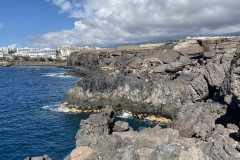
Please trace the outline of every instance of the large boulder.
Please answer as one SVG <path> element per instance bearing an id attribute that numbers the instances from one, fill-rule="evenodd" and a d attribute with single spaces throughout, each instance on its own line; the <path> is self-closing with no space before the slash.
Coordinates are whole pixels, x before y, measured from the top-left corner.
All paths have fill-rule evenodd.
<path id="1" fill-rule="evenodd" d="M 91 155 L 93 151 L 91 147 L 85 146 L 79 146 L 73 150 L 70 154 L 70 160 L 84 160 L 86 159 Z"/>
<path id="2" fill-rule="evenodd" d="M 225 73 L 224 69 L 222 65 L 219 65 L 211 62 L 206 65 L 206 69 L 204 75 L 208 81 L 209 84 L 214 88 L 219 89 L 223 82 L 225 77 Z"/>
<path id="3" fill-rule="evenodd" d="M 111 133 L 112 133 L 114 114 L 114 110 L 110 107 L 105 108 L 102 113 L 98 114 L 94 114 L 90 115 L 88 119 L 84 120 L 81 121 L 80 126 L 80 130 L 78 130 L 78 131 L 75 138 L 76 138 L 76 146 L 91 146 L 97 143 L 97 140 L 99 136 L 107 135 Z"/>
<path id="4" fill-rule="evenodd" d="M 183 69 L 185 65 L 184 63 L 180 62 L 171 62 L 171 63 L 167 65 L 166 70 L 166 72 L 175 72 L 183 70 Z"/>
<path id="5" fill-rule="evenodd" d="M 114 123 L 113 132 L 123 132 L 131 130 L 130 129 L 130 128 L 127 122 L 122 121 L 118 121 Z"/>
<path id="6" fill-rule="evenodd" d="M 202 100 L 208 97 L 209 95 L 208 83 L 207 82 L 202 74 L 199 75 L 195 78 L 193 80 L 189 85 L 186 92 L 187 92 L 187 93 L 192 101 L 197 101 Z"/>
<path id="7" fill-rule="evenodd" d="M 181 54 L 187 57 L 193 58 L 196 57 L 203 55 L 204 49 L 202 46 L 200 46 L 197 40 L 190 40 L 188 41 L 179 43 L 175 46 L 174 46 L 173 50 L 180 52 Z"/>

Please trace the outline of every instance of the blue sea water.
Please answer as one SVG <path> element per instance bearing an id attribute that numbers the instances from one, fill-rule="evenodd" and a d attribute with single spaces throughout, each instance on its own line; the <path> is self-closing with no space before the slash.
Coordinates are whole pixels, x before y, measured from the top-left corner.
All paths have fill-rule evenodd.
<path id="1" fill-rule="evenodd" d="M 58 107 L 60 103 L 64 99 L 68 90 L 73 87 L 80 78 L 71 76 L 63 76 L 62 74 L 67 72 L 67 70 L 54 67 L 15 67 L 1 68 L 0 66 L 0 160 L 21 160 L 28 156 L 40 156 L 44 154 L 47 154 L 55 160 L 60 160 L 65 158 L 75 147 L 75 138 L 74 138 L 79 127 L 80 120 L 88 118 L 88 114 L 76 114 L 68 113 Z M 130 117 L 119 117 L 116 119 L 119 119 L 130 122 L 130 124 L 135 130 L 140 126 L 146 127 L 154 125 L 147 122 L 138 120 Z"/>

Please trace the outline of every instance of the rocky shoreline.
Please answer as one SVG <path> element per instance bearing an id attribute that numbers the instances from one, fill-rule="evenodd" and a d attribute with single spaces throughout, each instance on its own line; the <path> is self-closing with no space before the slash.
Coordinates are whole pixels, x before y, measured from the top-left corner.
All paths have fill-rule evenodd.
<path id="1" fill-rule="evenodd" d="M 15 60 L 12 58 L 13 59 L 2 58 L 4 59 L 0 59 L 0 66 L 4 67 L 15 66 L 54 66 L 61 67 L 65 67 L 70 68 L 68 67 L 67 67 L 67 63 L 65 62 L 49 61 L 44 61 L 32 60 L 28 60 L 28 61 L 21 59 L 23 60 Z"/>
<path id="2" fill-rule="evenodd" d="M 68 66 L 75 67 L 79 74 L 82 72 L 85 78 L 77 83 L 75 88 L 70 89 L 65 100 L 65 104 L 69 105 L 69 107 L 81 110 L 98 110 L 107 105 L 113 106 L 116 111 L 120 111 L 125 110 L 137 115 L 145 114 L 150 115 L 162 116 L 173 119 L 175 118 L 182 105 L 187 101 L 196 102 L 206 101 L 208 99 L 230 104 L 234 99 L 234 103 L 238 103 L 237 97 L 231 97 L 230 88 L 229 83 L 233 65 L 239 65 L 232 62 L 238 63 L 240 37 L 233 37 L 231 38 L 208 39 L 198 40 L 193 40 L 185 39 L 170 43 L 165 43 L 160 47 L 153 49 L 121 50 L 117 49 L 76 52 L 72 53 L 68 61 Z M 232 84 L 236 85 L 235 92 L 237 93 L 238 85 L 236 77 Z"/>
<path id="3" fill-rule="evenodd" d="M 160 47 L 152 49 L 132 49 L 126 50 L 116 49 L 89 51 L 78 52 L 72 53 L 68 61 L 68 66 L 73 67 L 77 70 L 78 74 L 84 75 L 83 79 L 77 83 L 75 87 L 69 90 L 66 98 L 62 104 L 63 107 L 67 107 L 76 112 L 86 112 L 103 111 L 100 113 L 91 115 L 87 120 L 81 121 L 80 128 L 76 136 L 76 148 L 65 160 L 93 159 L 114 160 L 126 159 L 130 160 L 181 159 L 187 160 L 196 159 L 202 160 L 209 159 L 220 159 L 233 160 L 240 159 L 240 138 L 239 134 L 240 110 L 240 37 L 219 37 L 221 38 L 189 39 L 184 39 L 169 43 L 165 43 Z M 148 128 L 139 132 L 135 132 L 123 122 L 114 122 L 114 114 L 124 111 L 132 113 L 135 117 L 140 118 L 154 116 L 159 119 L 164 118 L 173 120 L 167 124 L 169 128 L 163 129 L 157 126 L 152 129 Z"/>

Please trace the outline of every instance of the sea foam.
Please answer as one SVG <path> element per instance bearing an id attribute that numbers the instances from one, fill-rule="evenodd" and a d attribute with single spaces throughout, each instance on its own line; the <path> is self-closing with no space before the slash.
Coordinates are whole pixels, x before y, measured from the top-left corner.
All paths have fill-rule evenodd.
<path id="1" fill-rule="evenodd" d="M 130 113 L 123 113 L 122 115 L 118 115 L 117 117 L 124 118 L 132 118 L 134 116 Z"/>
<path id="2" fill-rule="evenodd" d="M 57 112 L 66 112 L 64 113 L 69 112 L 69 109 L 68 108 L 64 109 L 60 106 L 60 103 L 52 103 L 52 104 L 41 107 L 46 110 L 49 110 Z"/>

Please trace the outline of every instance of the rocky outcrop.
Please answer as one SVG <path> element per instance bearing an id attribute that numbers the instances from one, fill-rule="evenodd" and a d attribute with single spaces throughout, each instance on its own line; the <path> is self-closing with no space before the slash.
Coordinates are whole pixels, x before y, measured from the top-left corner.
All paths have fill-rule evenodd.
<path id="1" fill-rule="evenodd" d="M 154 49 L 130 50 L 120 50 L 116 49 L 86 52 L 73 53 L 68 61 L 68 64 L 90 74 L 77 83 L 75 87 L 69 90 L 64 104 L 69 107 L 84 111 L 100 110 L 109 105 L 117 112 L 126 111 L 130 112 L 139 117 L 154 115 L 154 117 L 165 117 L 170 118 L 174 121 L 168 123 L 168 129 L 162 129 L 158 126 L 152 129 L 148 128 L 136 133 L 124 122 L 114 122 L 113 117 L 108 115 L 105 111 L 97 115 L 91 115 L 89 119 L 81 122 L 81 125 L 77 135 L 77 150 L 82 153 L 81 150 L 86 150 L 87 155 L 87 159 L 139 159 L 143 160 L 158 159 L 183 159 L 187 160 L 194 159 L 240 159 L 239 148 L 240 136 L 239 132 L 240 80 L 239 81 L 240 62 L 239 58 L 240 52 L 240 37 L 231 37 L 229 38 L 197 39 L 181 40 L 170 43 L 166 43 L 159 47 Z"/>
<path id="2" fill-rule="evenodd" d="M 81 110 L 86 110 L 101 109 L 103 106 L 112 105 L 116 111 L 127 110 L 136 115 L 141 114 L 163 116 L 174 119 L 180 108 L 185 102 L 189 100 L 193 102 L 199 101 L 203 101 L 210 98 L 214 98 L 214 100 L 220 101 L 221 97 L 225 97 L 227 103 L 231 103 L 232 99 L 239 104 L 237 86 L 237 67 L 232 67 L 238 63 L 236 59 L 240 52 L 240 39 L 237 37 L 235 38 L 204 39 L 194 40 L 182 40 L 171 43 L 167 43 L 155 49 L 123 50 L 115 49 L 77 52 L 72 53 L 68 61 L 68 65 L 76 67 L 79 70 L 92 74 L 78 82 L 75 88 L 70 89 L 65 100 L 71 107 Z M 234 83 L 231 83 L 235 91 L 231 91 L 229 84 L 234 79 Z M 236 61 L 234 64 L 231 62 Z"/>
<path id="3" fill-rule="evenodd" d="M 187 57 L 193 58 L 194 57 L 198 57 L 203 55 L 204 49 L 199 43 L 200 43 L 200 41 L 194 40 L 189 40 L 191 41 L 181 42 L 183 43 L 178 43 L 178 44 L 174 46 L 173 50 L 177 51 L 183 55 Z"/>
<path id="4" fill-rule="evenodd" d="M 11 66 L 13 64 L 11 62 L 5 61 L 1 61 L 0 59 L 0 66 L 5 67 Z"/>
<path id="5" fill-rule="evenodd" d="M 81 127 L 81 129 L 77 132 L 76 137 L 77 141 L 76 142 L 76 146 L 91 146 L 96 144 L 99 136 L 107 135 L 111 133 L 112 133 L 113 127 L 114 122 L 113 121 L 114 110 L 112 108 L 108 107 L 107 108 L 103 110 L 103 112 L 96 115 L 95 114 L 91 115 L 90 116 L 87 120 L 82 120 L 80 125 Z"/>
<path id="6" fill-rule="evenodd" d="M 239 56 L 238 58 L 233 60 L 231 64 L 230 71 L 226 73 L 227 75 L 224 81 L 224 83 L 221 88 L 219 94 L 219 99 L 223 99 L 227 105 L 228 104 L 233 110 L 238 111 L 240 111 L 240 76 L 239 78 L 240 72 L 240 61 Z"/>
<path id="7" fill-rule="evenodd" d="M 220 124 L 208 124 L 212 120 L 203 120 L 207 117 L 206 113 L 219 114 L 223 114 L 216 111 L 211 111 L 212 106 L 204 111 L 206 114 L 198 113 L 204 118 L 194 117 L 197 121 L 197 125 L 193 126 L 193 130 L 196 132 L 194 138 L 187 138 L 181 137 L 181 131 L 169 128 L 161 129 L 158 125 L 154 128 L 147 128 L 139 132 L 131 130 L 123 132 L 114 132 L 107 134 L 101 131 L 97 136 L 97 144 L 94 137 L 92 138 L 87 146 L 83 143 L 77 143 L 77 147 L 71 153 L 69 159 L 72 160 L 98 160 L 102 159 L 107 160 L 120 160 L 124 159 L 131 160 L 150 160 L 181 159 L 188 160 L 197 159 L 202 160 L 209 159 L 221 159 L 225 160 L 232 159 L 240 159 L 240 153 L 237 148 L 239 143 L 227 136 L 235 132 L 236 127 L 232 125 L 231 129 L 224 128 L 224 126 Z M 104 121 L 106 125 L 102 125 L 102 119 L 96 119 L 94 126 L 98 126 L 99 129 L 105 130 L 106 126 L 112 127 L 108 125 L 108 121 Z M 87 129 L 85 124 L 81 123 L 80 130 L 87 130 L 88 134 L 96 131 L 95 127 L 89 127 L 94 124 L 88 124 Z M 104 111 L 107 116 L 113 113 L 111 109 L 108 109 L 109 112 Z M 95 118 L 102 118 L 102 112 L 97 115 L 94 115 Z M 184 121 L 185 125 L 189 125 L 187 121 Z M 77 132 L 77 141 L 79 141 L 79 136 Z M 219 105 L 219 110 L 222 110 L 220 103 Z M 191 121 L 194 120 L 190 118 L 187 120 Z M 91 117 L 85 121 L 90 121 Z M 207 107 L 207 105 L 201 107 Z"/>

